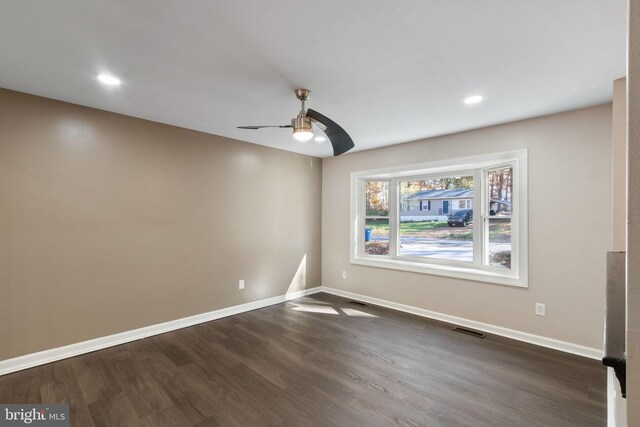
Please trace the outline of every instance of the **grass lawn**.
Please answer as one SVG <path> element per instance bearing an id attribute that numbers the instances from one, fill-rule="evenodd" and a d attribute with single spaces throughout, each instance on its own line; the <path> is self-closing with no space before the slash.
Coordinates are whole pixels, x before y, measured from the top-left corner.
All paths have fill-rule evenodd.
<path id="1" fill-rule="evenodd" d="M 419 221 L 421 222 L 401 222 L 400 229 L 401 227 L 401 234 L 415 234 L 444 228 L 448 228 L 447 223 L 445 222 Z M 387 235 L 389 231 L 389 227 L 388 220 L 367 220 L 366 228 L 372 228 L 372 234 Z"/>
<path id="2" fill-rule="evenodd" d="M 402 236 L 423 237 L 437 239 L 460 240 L 473 240 L 472 224 L 466 227 L 448 227 L 446 222 L 425 221 L 413 222 L 409 221 L 400 223 L 400 231 Z M 509 222 L 499 222 L 492 224 L 489 234 L 491 242 L 510 242 L 511 232 L 511 226 Z M 389 227 L 388 220 L 367 220 L 366 227 L 372 229 L 372 235 L 388 236 L 389 232 Z"/>

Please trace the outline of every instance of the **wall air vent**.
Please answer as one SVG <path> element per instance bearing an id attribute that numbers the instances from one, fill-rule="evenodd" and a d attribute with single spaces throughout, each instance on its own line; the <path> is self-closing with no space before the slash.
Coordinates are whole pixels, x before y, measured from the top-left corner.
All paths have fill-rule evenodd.
<path id="1" fill-rule="evenodd" d="M 352 304 L 365 307 L 369 305 L 363 302 L 352 300 L 351 300 L 347 303 Z"/>
<path id="2" fill-rule="evenodd" d="M 480 338 L 485 338 L 486 336 L 487 335 L 481 332 L 469 329 L 462 327 L 455 327 L 451 330 L 458 332 L 473 336 Z"/>

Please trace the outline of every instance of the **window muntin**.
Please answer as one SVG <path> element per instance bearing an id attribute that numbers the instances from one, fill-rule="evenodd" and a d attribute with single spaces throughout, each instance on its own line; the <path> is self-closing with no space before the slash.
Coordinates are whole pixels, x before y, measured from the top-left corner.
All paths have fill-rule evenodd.
<path id="1" fill-rule="evenodd" d="M 417 165 L 352 173 L 352 197 L 351 262 L 357 264 L 456 277 L 526 287 L 528 274 L 527 257 L 527 171 L 526 150 L 514 152 L 501 153 L 434 162 Z M 473 260 L 460 260 L 453 257 L 423 256 L 411 253 L 404 243 L 416 229 L 416 224 L 408 224 L 400 218 L 409 214 L 430 215 L 447 215 L 459 210 L 461 206 L 473 212 L 473 222 L 467 225 L 473 245 Z M 384 237 L 388 239 L 389 252 L 381 255 L 366 254 L 362 236 L 364 232 L 365 224 L 364 191 L 366 181 L 384 181 L 388 183 L 388 217 L 377 218 L 378 221 L 388 219 L 388 235 L 386 222 L 375 225 L 386 231 Z M 416 182 L 422 182 L 423 187 L 430 180 L 457 179 L 468 177 L 475 185 L 473 195 L 449 200 L 448 213 L 443 205 L 427 199 L 412 204 L 402 186 L 403 181 L 405 187 L 417 186 Z"/>

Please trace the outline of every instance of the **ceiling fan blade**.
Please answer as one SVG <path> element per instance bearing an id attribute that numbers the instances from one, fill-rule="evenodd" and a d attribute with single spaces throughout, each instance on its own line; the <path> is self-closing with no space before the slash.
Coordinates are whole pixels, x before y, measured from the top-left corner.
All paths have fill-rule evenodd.
<path id="1" fill-rule="evenodd" d="M 354 147 L 353 141 L 343 128 L 333 121 L 315 110 L 307 109 L 306 116 L 315 124 L 324 131 L 332 145 L 335 157 L 348 151 Z"/>
<path id="2" fill-rule="evenodd" d="M 236 128 L 240 129 L 244 129 L 255 130 L 263 128 L 291 128 L 294 126 L 290 125 L 266 125 L 262 126 L 239 126 Z"/>

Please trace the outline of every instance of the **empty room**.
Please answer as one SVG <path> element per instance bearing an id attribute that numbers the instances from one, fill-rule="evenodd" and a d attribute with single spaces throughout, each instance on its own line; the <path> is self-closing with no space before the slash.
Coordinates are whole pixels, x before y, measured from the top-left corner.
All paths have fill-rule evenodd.
<path id="1" fill-rule="evenodd" d="M 640 426 L 640 160 L 640 0 L 432 1 L 148 1 L 0 0 L 0 426 L 553 426 Z"/>

